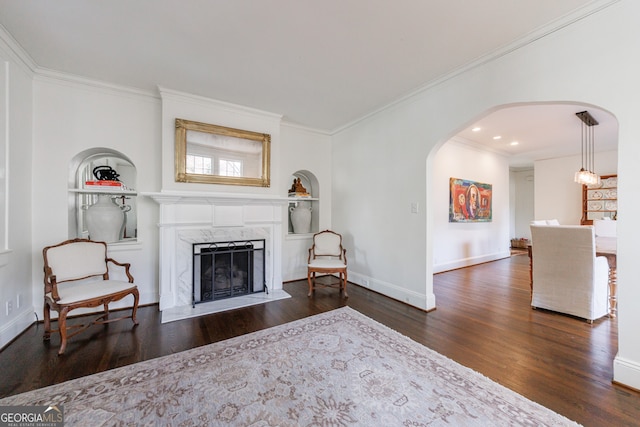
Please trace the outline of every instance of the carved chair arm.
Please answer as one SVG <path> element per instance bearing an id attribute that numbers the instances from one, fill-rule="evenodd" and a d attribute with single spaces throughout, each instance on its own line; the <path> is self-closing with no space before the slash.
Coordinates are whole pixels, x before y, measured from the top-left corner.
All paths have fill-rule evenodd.
<path id="1" fill-rule="evenodd" d="M 50 292 L 54 301 L 59 301 L 60 297 L 58 293 L 56 277 L 53 273 L 50 267 L 46 266 L 44 268 L 44 276 L 45 294 Z"/>
<path id="2" fill-rule="evenodd" d="M 134 279 L 129 270 L 130 268 L 130 263 L 121 263 L 111 258 L 107 258 L 106 261 L 112 263 L 117 266 L 124 267 L 125 271 L 126 276 L 127 275 L 129 283 L 133 283 Z M 108 277 L 108 271 L 107 273 L 107 279 Z"/>
<path id="3" fill-rule="evenodd" d="M 343 248 L 343 250 L 342 257 L 345 265 L 347 264 L 346 249 Z"/>
<path id="4" fill-rule="evenodd" d="M 308 261 L 308 263 L 310 263 L 312 258 L 313 248 L 309 248 Z"/>

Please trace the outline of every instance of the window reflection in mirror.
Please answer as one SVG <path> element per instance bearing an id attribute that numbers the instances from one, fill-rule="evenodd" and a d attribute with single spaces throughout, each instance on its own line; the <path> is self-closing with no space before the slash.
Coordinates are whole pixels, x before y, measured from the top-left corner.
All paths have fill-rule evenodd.
<path id="1" fill-rule="evenodd" d="M 270 159 L 270 135 L 180 119 L 176 119 L 176 182 L 185 182 L 261 186 L 268 187 L 270 179 L 269 163 Z"/>

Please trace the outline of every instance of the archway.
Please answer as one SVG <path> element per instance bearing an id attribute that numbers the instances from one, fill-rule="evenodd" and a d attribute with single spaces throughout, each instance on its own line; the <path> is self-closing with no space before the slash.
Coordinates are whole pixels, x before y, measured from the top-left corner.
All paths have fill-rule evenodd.
<path id="1" fill-rule="evenodd" d="M 589 110 L 600 122 L 597 137 L 595 172 L 602 175 L 617 174 L 618 122 L 614 115 L 604 109 L 583 103 L 549 102 L 544 103 L 521 103 L 497 106 L 480 114 L 473 120 L 460 126 L 430 152 L 427 158 L 427 205 L 429 209 L 427 216 L 427 293 L 433 290 L 433 274 L 440 271 L 472 265 L 509 256 L 513 217 L 510 204 L 509 183 L 509 167 L 528 165 L 544 172 L 534 180 L 535 217 L 556 218 L 563 224 L 579 224 L 582 199 L 582 187 L 573 182 L 573 175 L 580 167 L 580 122 L 574 113 Z M 493 219 L 491 223 L 453 224 L 448 221 L 449 180 L 453 177 L 493 184 Z M 471 129 L 482 128 L 486 133 L 475 133 Z M 504 136 L 501 140 L 493 140 L 496 135 Z M 509 145 L 517 138 L 519 145 Z"/>

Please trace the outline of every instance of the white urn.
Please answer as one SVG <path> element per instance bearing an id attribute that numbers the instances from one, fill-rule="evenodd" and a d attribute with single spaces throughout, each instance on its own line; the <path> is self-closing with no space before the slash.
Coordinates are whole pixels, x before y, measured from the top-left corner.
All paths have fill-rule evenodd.
<path id="1" fill-rule="evenodd" d="M 85 214 L 86 223 L 89 233 L 89 238 L 94 241 L 115 242 L 120 240 L 121 231 L 124 223 L 125 215 L 124 211 L 117 205 L 110 195 L 99 195 L 97 202 L 88 208 Z"/>
<path id="2" fill-rule="evenodd" d="M 310 232 L 311 228 L 311 216 L 312 208 L 309 203 L 311 202 L 299 201 L 296 206 L 292 206 L 289 208 L 291 221 L 293 228 L 293 232 L 296 234 L 305 234 Z"/>

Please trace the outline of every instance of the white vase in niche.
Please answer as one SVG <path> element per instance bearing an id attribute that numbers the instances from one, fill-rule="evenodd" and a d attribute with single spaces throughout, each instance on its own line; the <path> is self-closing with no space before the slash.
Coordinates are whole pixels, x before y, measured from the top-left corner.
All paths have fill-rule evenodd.
<path id="1" fill-rule="evenodd" d="M 311 226 L 311 216 L 312 208 L 309 203 L 311 202 L 301 201 L 297 203 L 297 206 L 292 206 L 289 208 L 291 221 L 293 228 L 293 232 L 296 234 L 305 234 L 310 232 Z"/>
<path id="2" fill-rule="evenodd" d="M 89 238 L 94 241 L 115 242 L 120 239 L 120 235 L 124 221 L 124 212 L 115 202 L 110 195 L 99 195 L 97 202 L 88 208 L 85 214 L 85 218 L 89 234 Z"/>

